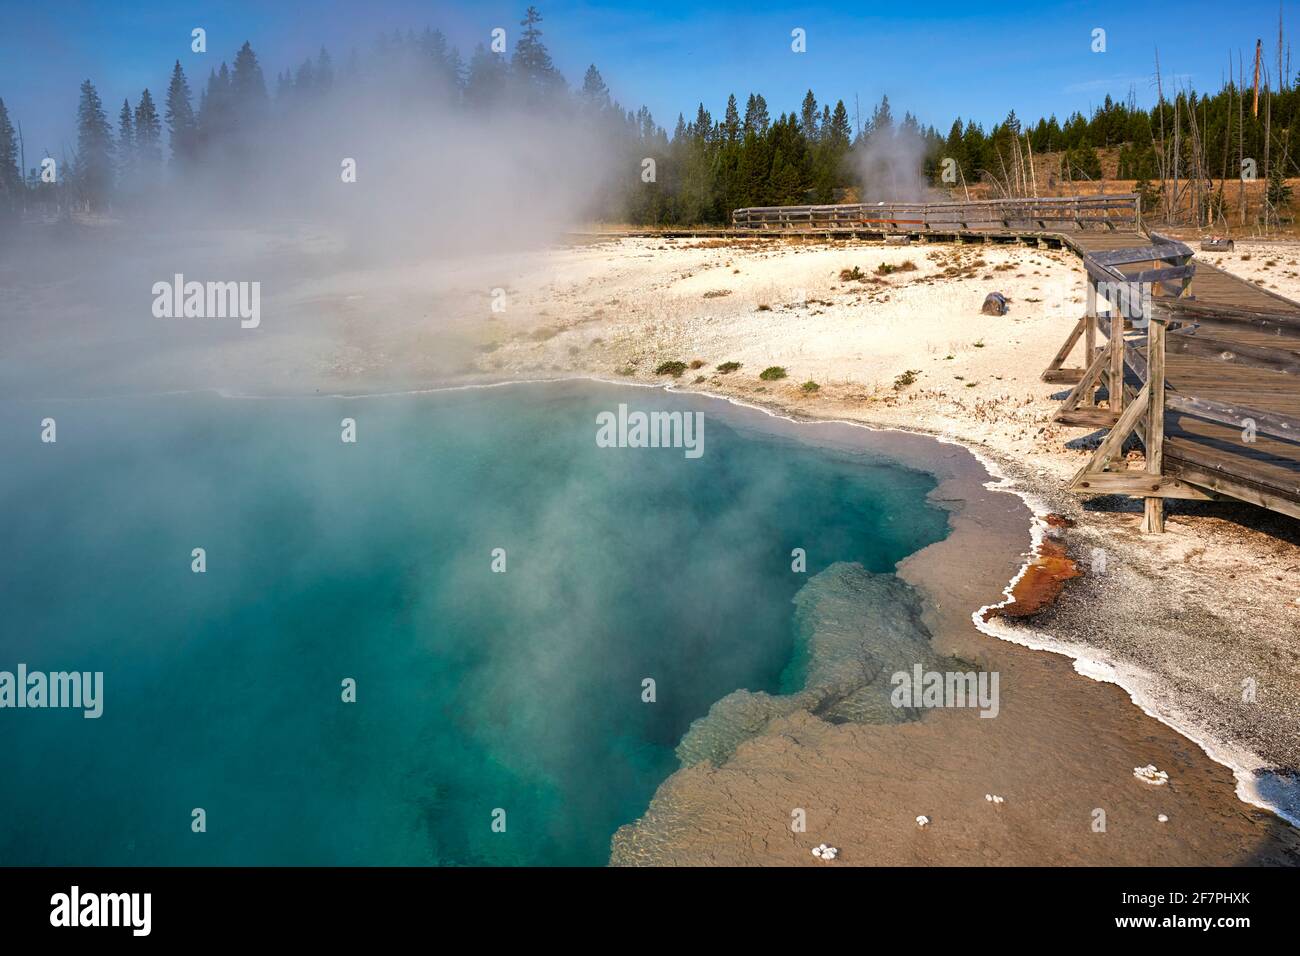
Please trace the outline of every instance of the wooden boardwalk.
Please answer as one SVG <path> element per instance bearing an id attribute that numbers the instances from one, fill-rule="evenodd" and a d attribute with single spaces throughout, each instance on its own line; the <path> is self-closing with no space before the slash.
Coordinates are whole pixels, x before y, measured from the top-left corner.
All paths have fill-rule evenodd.
<path id="1" fill-rule="evenodd" d="M 1206 263 L 1196 262 L 1190 282 L 1180 297 L 1153 297 L 1157 321 L 1195 323 L 1190 332 L 1172 331 L 1164 336 L 1165 409 L 1162 474 L 1185 482 L 1195 489 L 1247 501 L 1300 518 L 1300 305 Z M 1105 234 L 1089 232 L 1067 237 L 1067 243 L 1085 257 L 1119 248 L 1151 243 L 1145 233 Z M 1146 376 L 1143 358 L 1148 336 L 1132 329 L 1125 342 L 1127 397 L 1133 399 L 1138 380 Z M 1107 412 L 1114 405 L 1107 396 Z"/>
<path id="2" fill-rule="evenodd" d="M 1109 429 L 1100 447 L 1069 485 L 1080 494 L 1128 494 L 1146 499 L 1145 530 L 1162 531 L 1164 498 L 1237 499 L 1300 518 L 1300 305 L 1204 262 L 1196 262 L 1188 246 L 1143 230 L 1137 198 L 1131 195 L 961 203 L 897 203 L 740 209 L 733 214 L 733 228 L 741 234 L 894 237 L 928 240 L 1021 241 L 1064 245 L 1079 254 L 1088 274 L 1088 306 L 1042 378 L 1074 386 L 1054 420 L 1070 425 Z M 1144 444 L 1147 461 L 1140 470 L 1126 467 L 1122 445 L 1133 434 Z M 1083 365 L 1070 369 L 1063 364 L 1079 343 L 1083 343 Z M 1111 315 L 1123 316 L 1112 332 Z"/>

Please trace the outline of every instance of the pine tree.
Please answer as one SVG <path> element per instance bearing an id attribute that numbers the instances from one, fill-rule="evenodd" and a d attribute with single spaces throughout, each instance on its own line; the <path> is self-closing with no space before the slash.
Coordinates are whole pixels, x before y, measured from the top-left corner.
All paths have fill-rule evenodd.
<path id="1" fill-rule="evenodd" d="M 316 64 L 315 75 L 317 90 L 322 95 L 328 95 L 333 88 L 334 78 L 334 72 L 331 58 L 328 52 L 322 47 L 319 52 Z"/>
<path id="2" fill-rule="evenodd" d="M 75 181 L 80 198 L 89 208 L 97 209 L 107 205 L 113 183 L 113 159 L 114 145 L 111 130 L 99 94 L 89 79 L 81 83 L 78 110 L 78 148 L 75 164 Z"/>
<path id="3" fill-rule="evenodd" d="M 740 133 L 740 123 L 736 98 L 734 94 L 729 95 L 724 117 L 723 128 L 725 138 L 728 143 L 735 143 Z"/>
<path id="4" fill-rule="evenodd" d="M 498 102 L 505 92 L 508 72 L 504 55 L 490 52 L 480 43 L 471 57 L 467 74 L 464 97 L 466 104 L 472 108 L 481 110 L 490 107 Z"/>
<path id="5" fill-rule="evenodd" d="M 169 84 L 165 110 L 165 119 L 168 130 L 173 163 L 184 165 L 193 161 L 197 147 L 196 138 L 197 131 L 196 120 L 191 104 L 191 91 L 178 59 L 174 66 Z"/>
<path id="6" fill-rule="evenodd" d="M 609 108 L 611 100 L 609 90 L 596 66 L 592 64 L 587 69 L 580 92 L 580 96 L 589 109 L 595 112 L 602 111 Z"/>
<path id="7" fill-rule="evenodd" d="M 317 94 L 317 89 L 314 63 L 309 57 L 299 67 L 293 79 L 293 89 L 300 100 L 308 100 Z"/>
<path id="8" fill-rule="evenodd" d="M 564 86 L 564 80 L 554 66 L 549 53 L 541 40 L 542 32 L 537 26 L 543 19 L 535 7 L 529 6 L 520 24 L 524 29 L 521 37 L 516 45 L 511 65 L 517 87 L 526 101 L 535 102 L 548 98 Z"/>
<path id="9" fill-rule="evenodd" d="M 870 123 L 870 130 L 874 132 L 892 132 L 893 126 L 893 119 L 888 97 L 884 95 L 879 105 L 875 108 Z"/>
<path id="10" fill-rule="evenodd" d="M 134 115 L 134 149 L 138 175 L 147 185 L 156 179 L 159 173 L 162 161 L 161 126 L 155 104 L 147 87 L 142 93 Z"/>
<path id="11" fill-rule="evenodd" d="M 20 200 L 23 185 L 21 171 L 19 167 L 19 155 L 18 140 L 3 99 L 0 99 L 0 210 L 13 210 L 17 208 Z"/>
<path id="12" fill-rule="evenodd" d="M 839 99 L 831 116 L 829 126 L 829 137 L 836 143 L 847 147 L 851 141 L 852 131 L 844 101 Z"/>
<path id="13" fill-rule="evenodd" d="M 124 99 L 119 115 L 119 129 L 116 155 L 119 184 L 133 188 L 137 163 L 132 111 L 128 101 Z"/>
<path id="14" fill-rule="evenodd" d="M 818 113 L 817 102 L 813 92 L 809 88 L 802 102 L 800 117 L 800 128 L 805 138 L 810 142 L 816 139 L 818 127 Z"/>
<path id="15" fill-rule="evenodd" d="M 748 100 L 744 120 L 744 126 L 746 130 L 751 130 L 764 135 L 769 129 L 770 121 L 766 102 L 760 94 L 751 94 Z"/>
<path id="16" fill-rule="evenodd" d="M 242 46 L 235 57 L 233 69 L 230 75 L 230 90 L 232 103 L 239 125 L 246 128 L 263 117 L 268 97 L 263 73 L 250 43 L 246 41 Z"/>
<path id="17" fill-rule="evenodd" d="M 227 64 L 223 62 L 218 70 L 210 72 L 207 85 L 202 95 L 197 116 L 197 132 L 198 152 L 206 156 L 234 130 L 231 106 L 230 73 Z"/>

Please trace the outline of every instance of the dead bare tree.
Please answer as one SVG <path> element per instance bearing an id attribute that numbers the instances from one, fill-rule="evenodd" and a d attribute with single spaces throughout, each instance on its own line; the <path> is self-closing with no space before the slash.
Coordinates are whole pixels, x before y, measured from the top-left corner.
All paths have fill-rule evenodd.
<path id="1" fill-rule="evenodd" d="M 1167 222 L 1171 221 L 1171 209 L 1167 186 L 1167 178 L 1168 166 L 1166 152 L 1166 143 L 1164 123 L 1164 111 L 1163 86 L 1159 60 L 1158 47 L 1155 48 L 1156 79 L 1158 94 L 1158 102 L 1157 106 L 1160 124 L 1160 145 L 1157 154 L 1157 161 L 1161 184 L 1161 195 L 1164 208 L 1164 217 Z M 1154 138 L 1154 128 L 1152 134 Z"/>
<path id="2" fill-rule="evenodd" d="M 1239 194 L 1240 224 L 1244 228 L 1246 221 L 1245 185 L 1244 168 L 1244 59 L 1239 49 L 1238 53 L 1239 73 L 1239 89 L 1238 102 L 1239 106 L 1238 143 L 1239 147 L 1238 164 Z"/>

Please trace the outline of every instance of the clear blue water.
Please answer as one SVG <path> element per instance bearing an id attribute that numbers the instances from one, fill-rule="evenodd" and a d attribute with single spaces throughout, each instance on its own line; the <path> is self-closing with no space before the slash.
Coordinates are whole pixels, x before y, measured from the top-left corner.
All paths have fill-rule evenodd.
<path id="1" fill-rule="evenodd" d="M 873 458 L 819 448 L 732 426 L 708 404 L 656 391 L 593 385 L 551 385 L 372 399 L 237 400 L 206 396 L 0 405 L 0 669 L 104 671 L 104 715 L 95 721 L 67 711 L 0 709 L 0 864 L 604 864 L 614 829 L 641 816 L 656 788 L 678 766 L 673 747 L 713 702 L 739 688 L 776 692 L 794 653 L 794 594 L 816 572 L 844 560 L 877 572 L 947 533 L 945 513 L 923 504 L 934 479 Z M 705 410 L 705 456 L 688 461 L 678 449 L 597 449 L 595 415 L 622 402 L 643 409 L 697 408 Z M 57 418 L 57 444 L 39 442 L 39 420 Z M 790 550 L 807 549 L 808 574 L 791 573 Z M 358 443 L 341 443 L 339 421 L 357 419 Z M 190 572 L 192 548 L 207 549 L 207 573 Z M 491 572 L 491 551 L 506 548 L 507 573 Z M 341 701 L 341 680 L 356 679 L 358 702 Z M 206 810 L 207 833 L 191 832 L 191 810 Z M 642 702 L 644 677 L 656 680 L 657 702 Z M 506 810 L 506 832 L 492 832 L 494 809 Z"/>

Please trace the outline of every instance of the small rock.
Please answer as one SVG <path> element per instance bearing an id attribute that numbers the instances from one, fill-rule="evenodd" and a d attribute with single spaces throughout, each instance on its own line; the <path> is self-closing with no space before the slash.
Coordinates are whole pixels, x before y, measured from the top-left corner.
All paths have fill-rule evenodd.
<path id="1" fill-rule="evenodd" d="M 986 315 L 999 316 L 1005 315 L 1008 310 L 1006 297 L 1002 294 L 997 292 L 991 292 L 986 297 L 981 308 L 981 312 Z"/>
<path id="2" fill-rule="evenodd" d="M 1157 816 L 1158 822 L 1163 823 L 1168 822 L 1168 816 L 1162 813 Z"/>
<path id="3" fill-rule="evenodd" d="M 924 815 L 920 815 L 916 817 L 916 822 L 920 827 L 924 827 L 930 823 L 929 817 Z"/>

